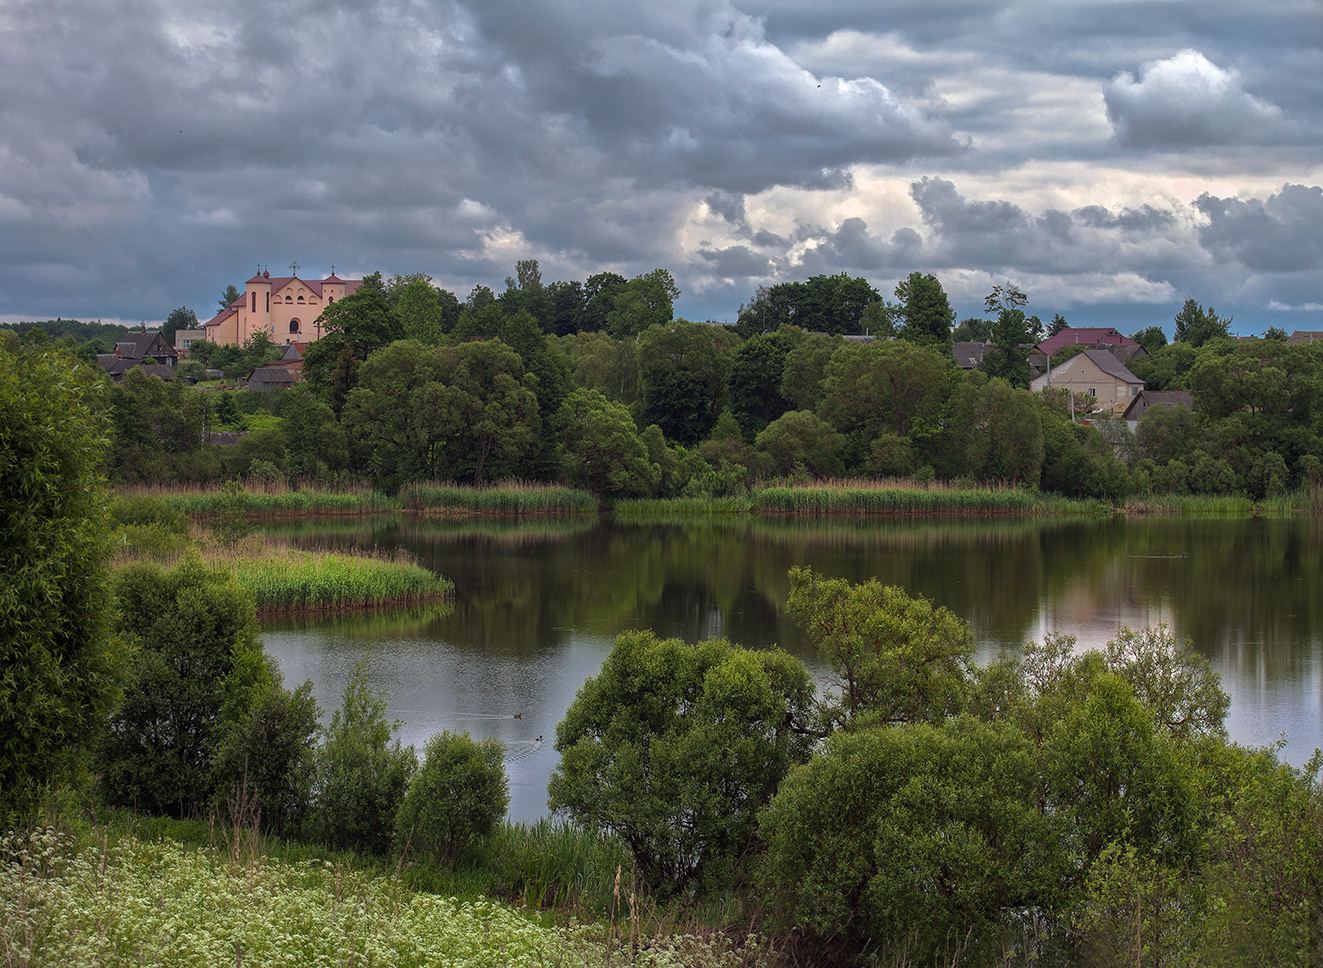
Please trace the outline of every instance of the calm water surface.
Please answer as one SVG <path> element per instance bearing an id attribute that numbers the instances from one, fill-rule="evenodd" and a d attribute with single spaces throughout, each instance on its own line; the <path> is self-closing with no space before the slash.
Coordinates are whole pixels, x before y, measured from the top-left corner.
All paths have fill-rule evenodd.
<path id="1" fill-rule="evenodd" d="M 979 662 L 1053 631 L 1075 633 L 1082 647 L 1101 647 L 1120 627 L 1167 623 L 1211 660 L 1233 700 L 1228 731 L 1239 742 L 1258 746 L 1288 738 L 1282 757 L 1300 765 L 1323 740 L 1323 524 L 1316 519 L 1080 521 L 963 519 L 703 522 L 691 525 L 622 525 L 604 521 L 450 524 L 395 517 L 363 522 L 296 525 L 286 529 L 300 544 L 402 550 L 456 582 L 455 607 L 398 615 L 268 623 L 262 637 L 291 685 L 310 678 L 318 701 L 329 716 L 355 663 L 368 656 L 373 682 L 386 692 L 402 741 L 420 749 L 429 736 L 446 728 L 506 742 L 513 819 L 545 816 L 546 782 L 557 758 L 552 746 L 556 726 L 584 680 L 597 672 L 617 632 L 634 627 L 691 640 L 720 635 L 750 647 L 782 646 L 820 675 L 826 671 L 784 612 L 789 568 L 796 563 L 857 582 L 873 577 L 928 597 L 972 622 Z"/>

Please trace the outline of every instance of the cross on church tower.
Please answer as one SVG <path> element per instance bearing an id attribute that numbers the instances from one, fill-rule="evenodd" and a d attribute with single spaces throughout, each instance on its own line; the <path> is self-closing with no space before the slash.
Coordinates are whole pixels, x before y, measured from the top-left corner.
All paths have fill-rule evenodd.
<path id="1" fill-rule="evenodd" d="M 295 261 L 290 264 L 290 268 L 293 276 L 297 278 L 297 272 L 301 266 Z"/>

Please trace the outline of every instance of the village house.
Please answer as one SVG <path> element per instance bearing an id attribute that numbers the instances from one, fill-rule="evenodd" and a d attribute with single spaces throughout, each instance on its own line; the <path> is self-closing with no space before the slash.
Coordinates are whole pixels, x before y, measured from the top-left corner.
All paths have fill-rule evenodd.
<path id="1" fill-rule="evenodd" d="M 1182 406 L 1193 409 L 1193 398 L 1191 392 L 1178 390 L 1168 390 L 1164 391 L 1141 389 L 1128 405 L 1122 416 L 1131 431 L 1136 430 L 1140 418 L 1147 409 L 1154 406 Z"/>
<path id="2" fill-rule="evenodd" d="M 280 360 L 257 366 L 247 379 L 246 386 L 250 389 L 267 391 L 288 388 L 302 379 L 302 351 L 308 347 L 309 343 L 288 343 Z"/>
<path id="3" fill-rule="evenodd" d="M 1046 356 L 1053 356 L 1066 346 L 1083 346 L 1095 349 L 1103 349 L 1109 347 L 1136 347 L 1140 345 L 1132 338 L 1124 335 L 1113 327 L 1071 327 L 1067 326 L 1038 344 L 1036 349 Z"/>
<path id="4" fill-rule="evenodd" d="M 322 280 L 303 280 L 294 275 L 287 277 L 273 277 L 266 269 L 246 281 L 244 294 L 228 307 L 204 324 L 205 339 L 219 345 L 242 345 L 255 333 L 264 332 L 278 345 L 315 342 L 322 334 L 316 320 L 326 307 L 356 291 L 361 284 L 361 280 L 345 280 L 336 276 L 333 267 L 331 275 Z"/>
<path id="5" fill-rule="evenodd" d="M 1074 393 L 1086 393 L 1096 398 L 1100 412 L 1120 413 L 1126 410 L 1132 400 L 1144 387 L 1144 381 L 1136 376 L 1109 351 L 1091 348 L 1073 356 L 1059 367 L 1053 367 L 1031 381 L 1030 388 L 1035 392 L 1040 392 L 1050 387 L 1069 390 Z"/>
<path id="6" fill-rule="evenodd" d="M 112 354 L 98 354 L 98 363 L 114 382 L 121 383 L 127 371 L 136 367 L 142 367 L 146 373 L 167 380 L 173 380 L 179 355 L 158 329 L 129 335 L 116 343 Z"/>

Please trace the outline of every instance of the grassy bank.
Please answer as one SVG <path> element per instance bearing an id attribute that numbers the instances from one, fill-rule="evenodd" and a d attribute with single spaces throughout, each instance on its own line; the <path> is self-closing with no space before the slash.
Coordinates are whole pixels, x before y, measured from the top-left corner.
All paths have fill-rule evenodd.
<path id="1" fill-rule="evenodd" d="M 416 482 L 404 485 L 400 491 L 400 502 L 404 509 L 432 514 L 449 515 L 590 515 L 599 512 L 599 499 L 589 492 L 562 486 L 527 482 L 507 481 L 488 487 L 476 488 L 436 482 Z"/>
<path id="2" fill-rule="evenodd" d="M 241 835 L 221 845 L 189 847 L 175 840 L 114 836 L 103 828 L 79 836 L 53 829 L 37 830 L 29 839 L 9 835 L 0 846 L 7 862 L 0 865 L 0 961 L 8 965 L 59 965 L 70 968 L 152 965 L 204 966 L 252 964 L 378 966 L 659 966 L 687 965 L 737 968 L 759 964 L 755 952 L 733 950 L 722 935 L 667 932 L 641 935 L 629 915 L 627 897 L 620 900 L 618 916 L 594 923 L 566 919 L 554 925 L 497 901 L 440 894 L 412 888 L 397 874 L 314 856 L 288 860 L 269 855 Z"/>
<path id="3" fill-rule="evenodd" d="M 1317 500 L 1308 491 L 1299 491 L 1270 496 L 1257 501 L 1242 495 L 1152 495 L 1127 499 L 1123 509 L 1126 514 L 1207 515 L 1250 516 L 1257 514 L 1286 514 L 1323 511 Z"/>

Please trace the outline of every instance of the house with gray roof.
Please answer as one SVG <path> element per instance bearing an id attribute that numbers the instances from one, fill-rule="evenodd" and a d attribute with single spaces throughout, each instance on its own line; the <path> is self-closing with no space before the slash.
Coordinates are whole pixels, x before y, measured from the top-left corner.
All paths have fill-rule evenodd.
<path id="1" fill-rule="evenodd" d="M 1121 414 L 1144 387 L 1144 381 L 1135 375 L 1109 351 L 1091 348 L 1073 356 L 1059 367 L 1052 367 L 1031 381 L 1030 387 L 1035 393 L 1050 388 L 1067 389 L 1075 393 L 1087 393 L 1097 399 L 1099 412 Z"/>
<path id="2" fill-rule="evenodd" d="M 148 374 L 167 380 L 174 380 L 178 354 L 158 329 L 129 334 L 115 344 L 114 354 L 98 354 L 98 363 L 116 384 L 122 382 L 125 373 L 136 367 L 143 367 Z"/>

